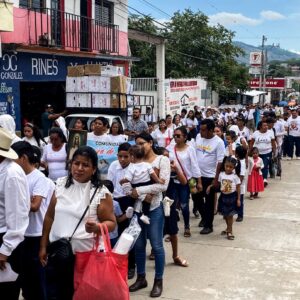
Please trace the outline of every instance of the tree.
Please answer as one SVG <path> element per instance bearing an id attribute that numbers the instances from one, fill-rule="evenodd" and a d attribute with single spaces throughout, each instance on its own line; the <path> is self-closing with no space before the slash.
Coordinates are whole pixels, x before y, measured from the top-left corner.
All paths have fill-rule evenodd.
<path id="1" fill-rule="evenodd" d="M 241 54 L 242 50 L 233 44 L 232 40 L 234 36 L 233 32 L 220 25 L 210 27 L 208 17 L 199 11 L 193 13 L 189 8 L 182 12 L 176 11 L 164 28 L 158 28 L 150 17 L 144 17 L 134 16 L 129 23 L 131 28 L 138 29 L 145 28 L 146 32 L 162 35 L 167 39 L 166 54 L 166 78 L 204 77 L 208 82 L 211 89 L 220 92 L 224 94 L 234 92 L 238 89 L 242 90 L 247 89 L 248 74 L 245 67 L 238 65 L 235 58 Z M 134 71 L 139 77 L 143 74 L 155 74 L 153 61 L 155 56 L 154 47 L 143 44 L 137 44 L 130 40 L 130 45 L 133 55 L 141 57 L 142 61 Z M 152 68 L 148 63 L 152 61 Z"/>

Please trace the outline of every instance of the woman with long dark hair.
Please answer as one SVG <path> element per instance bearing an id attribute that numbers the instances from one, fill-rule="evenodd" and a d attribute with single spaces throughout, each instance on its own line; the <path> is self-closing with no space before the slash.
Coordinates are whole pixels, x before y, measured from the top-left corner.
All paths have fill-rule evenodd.
<path id="1" fill-rule="evenodd" d="M 139 195 L 149 194 L 153 195 L 150 207 L 149 218 L 151 219 L 149 226 L 141 222 L 142 231 L 137 240 L 135 246 L 137 273 L 137 281 L 129 288 L 132 293 L 143 288 L 147 287 L 146 274 L 146 249 L 147 239 L 149 239 L 152 247 L 155 259 L 155 277 L 153 287 L 150 296 L 153 297 L 158 297 L 161 295 L 163 288 L 163 277 L 165 261 L 165 253 L 163 245 L 164 212 L 162 202 L 163 198 L 163 194 L 167 189 L 170 178 L 170 163 L 168 158 L 164 156 L 155 154 L 153 147 L 153 140 L 152 136 L 146 133 L 141 133 L 136 138 L 136 144 L 143 147 L 145 152 L 144 161 L 150 163 L 159 173 L 159 178 L 165 180 L 165 184 L 154 184 L 135 188 L 132 192 L 132 197 L 136 199 L 136 210 L 140 210 Z M 137 213 L 140 217 L 141 212 Z"/>
<path id="2" fill-rule="evenodd" d="M 48 170 L 49 174 L 49 178 L 54 181 L 55 181 L 59 178 L 67 175 L 66 163 L 67 159 L 66 142 L 66 138 L 62 130 L 57 127 L 52 127 L 49 133 L 50 137 L 50 143 L 44 147 L 43 155 L 41 159 L 41 165 Z"/>
<path id="3" fill-rule="evenodd" d="M 95 239 L 94 234 L 99 232 L 99 227 L 97 223 L 102 223 L 107 225 L 109 232 L 115 228 L 116 222 L 113 210 L 113 204 L 111 195 L 107 188 L 101 184 L 97 168 L 98 160 L 97 153 L 91 147 L 85 146 L 81 146 L 73 155 L 70 166 L 70 170 L 67 176 L 58 179 L 54 195 L 52 198 L 44 220 L 43 231 L 41 242 L 39 257 L 43 266 L 47 265 L 48 284 L 51 279 L 51 284 L 48 285 L 48 295 L 60 300 L 72 300 L 74 289 L 73 285 L 74 277 L 74 262 L 57 264 L 53 263 L 50 257 L 47 261 L 47 249 L 48 241 L 53 242 L 63 238 L 70 238 L 72 234 L 90 201 L 94 192 L 95 195 L 90 205 L 89 210 L 84 216 L 73 236 L 71 242 L 73 253 L 79 252 L 83 252 L 92 250 Z"/>
<path id="4" fill-rule="evenodd" d="M 32 124 L 30 123 L 26 123 L 24 126 L 23 131 L 24 137 L 21 139 L 31 144 L 33 146 L 39 147 L 41 151 L 46 144 L 47 146 L 47 143 L 42 136 L 38 128 Z"/>

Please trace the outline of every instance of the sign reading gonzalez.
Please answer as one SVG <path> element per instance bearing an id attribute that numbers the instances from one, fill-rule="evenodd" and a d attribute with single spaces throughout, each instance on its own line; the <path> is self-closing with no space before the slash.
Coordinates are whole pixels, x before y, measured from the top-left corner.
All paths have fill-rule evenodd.
<path id="1" fill-rule="evenodd" d="M 87 146 L 89 146 L 93 148 L 96 152 L 98 156 L 98 169 L 100 173 L 102 181 L 103 180 L 105 180 L 107 176 L 109 166 L 113 161 L 117 160 L 118 148 L 121 143 L 105 142 L 100 142 L 88 140 L 87 142 Z M 130 144 L 134 144 L 134 142 L 129 142 Z"/>
<path id="2" fill-rule="evenodd" d="M 265 86 L 266 88 L 271 89 L 284 89 L 285 87 L 285 79 L 283 78 L 274 78 L 272 79 L 266 79 Z M 249 83 L 250 87 L 253 88 L 259 88 L 260 86 L 260 81 L 257 77 L 256 79 L 251 79 Z"/>

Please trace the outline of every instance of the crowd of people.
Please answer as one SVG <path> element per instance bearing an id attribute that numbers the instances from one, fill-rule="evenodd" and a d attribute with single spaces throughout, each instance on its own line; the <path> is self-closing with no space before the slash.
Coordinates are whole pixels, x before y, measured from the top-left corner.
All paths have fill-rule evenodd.
<path id="1" fill-rule="evenodd" d="M 220 233 L 230 241 L 235 239 L 233 228 L 234 221 L 240 222 L 244 220 L 245 199 L 254 200 L 268 187 L 268 180 L 282 174 L 281 159 L 300 159 L 300 112 L 297 108 L 249 105 L 239 109 L 229 108 L 196 107 L 189 111 L 182 109 L 181 114 L 158 119 L 148 110 L 143 120 L 140 108 L 134 108 L 132 118 L 128 121 L 124 132 L 119 123 L 109 124 L 107 119 L 101 116 L 97 117 L 88 129 L 84 119 L 78 118 L 73 129 L 89 131 L 87 140 L 102 142 L 110 141 L 118 144 L 116 159 L 109 167 L 106 180 L 100 180 L 98 156 L 91 146 L 78 146 L 73 149 L 71 156 L 67 157 L 67 142 L 70 128 L 66 128 L 63 114 L 51 114 L 50 107 L 46 108 L 44 134 L 33 124 L 27 122 L 23 127 L 23 138 L 16 136 L 14 119 L 7 114 L 0 117 L 0 272 L 6 269 L 8 261 L 19 276 L 15 282 L 0 283 L 0 295 L 8 295 L 6 299 L 18 299 L 21 288 L 24 299 L 72 299 L 74 292 L 74 267 L 75 257 L 67 262 L 55 263 L 49 252 L 51 245 L 62 239 L 69 239 L 73 253 L 90 251 L 100 230 L 98 223 L 106 224 L 110 234 L 111 244 L 115 245 L 120 235 L 128 226 L 133 215 L 137 215 L 141 232 L 128 256 L 128 278 L 132 279 L 137 274 L 135 282 L 129 286 L 129 291 L 134 292 L 147 287 L 146 270 L 147 257 L 155 262 L 155 277 L 150 297 L 160 297 L 163 290 L 163 277 L 165 265 L 164 241 L 171 243 L 173 264 L 188 268 L 189 262 L 179 255 L 178 224 L 182 216 L 184 238 L 191 238 L 190 212 L 199 220 L 200 234 L 211 234 L 214 230 L 213 224 L 216 214 L 222 214 L 226 228 Z M 165 215 L 165 203 L 172 203 L 169 213 Z M 146 251 L 147 239 L 152 249 L 148 257 Z"/>

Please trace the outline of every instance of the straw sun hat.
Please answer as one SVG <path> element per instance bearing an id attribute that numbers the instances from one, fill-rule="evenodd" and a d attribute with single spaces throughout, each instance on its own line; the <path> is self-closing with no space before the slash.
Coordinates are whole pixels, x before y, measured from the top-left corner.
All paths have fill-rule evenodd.
<path id="1" fill-rule="evenodd" d="M 0 128 L 0 156 L 5 157 L 11 159 L 17 159 L 18 157 L 17 153 L 12 149 L 11 150 L 11 145 L 13 138 L 11 134 L 6 130 L 4 128 Z"/>

